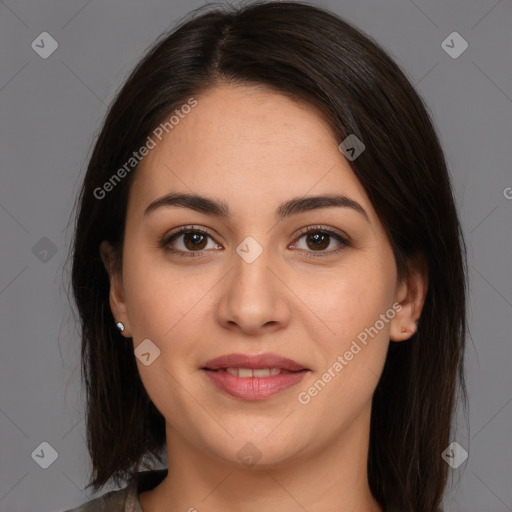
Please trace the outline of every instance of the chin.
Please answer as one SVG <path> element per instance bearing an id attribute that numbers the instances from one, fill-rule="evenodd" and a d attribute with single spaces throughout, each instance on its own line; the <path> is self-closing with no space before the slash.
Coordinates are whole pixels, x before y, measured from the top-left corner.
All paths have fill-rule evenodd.
<path id="1" fill-rule="evenodd" d="M 297 439 L 287 436 L 285 431 L 283 437 L 272 435 L 272 439 L 267 439 L 263 433 L 260 437 L 253 435 L 246 435 L 235 436 L 230 440 L 228 445 L 212 447 L 212 452 L 226 463 L 246 469 L 274 469 L 277 467 L 285 467 L 292 464 L 302 450 Z"/>

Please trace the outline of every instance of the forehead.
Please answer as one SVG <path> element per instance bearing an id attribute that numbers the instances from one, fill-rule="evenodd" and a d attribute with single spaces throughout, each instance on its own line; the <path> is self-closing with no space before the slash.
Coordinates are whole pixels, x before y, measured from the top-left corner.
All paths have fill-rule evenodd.
<path id="1" fill-rule="evenodd" d="M 327 123 L 311 105 L 294 101 L 283 95 L 258 86 L 221 85 L 197 97 L 197 105 L 176 124 L 156 145 L 143 160 L 136 171 L 130 193 L 130 208 L 143 209 L 151 201 L 171 191 L 200 194 L 221 199 L 230 204 L 230 210 L 264 209 L 292 197 L 333 193 L 338 192 L 358 200 L 372 217 L 374 212 L 363 188 L 344 157 L 337 148 L 339 144 Z"/>

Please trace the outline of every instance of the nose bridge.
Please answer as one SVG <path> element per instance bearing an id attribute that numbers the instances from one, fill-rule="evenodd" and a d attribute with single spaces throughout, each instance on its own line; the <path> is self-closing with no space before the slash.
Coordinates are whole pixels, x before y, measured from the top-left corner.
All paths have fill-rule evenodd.
<path id="1" fill-rule="evenodd" d="M 231 324 L 236 323 L 243 331 L 256 331 L 265 325 L 276 325 L 285 322 L 287 313 L 286 302 L 279 289 L 279 281 L 271 270 L 274 265 L 272 251 L 252 237 L 247 237 L 236 247 L 236 251 L 233 255 L 233 267 L 227 288 L 221 300 L 219 312 L 221 322 Z"/>
<path id="2" fill-rule="evenodd" d="M 268 290 L 272 285 L 269 281 L 274 278 L 268 267 L 272 265 L 272 257 L 271 252 L 266 241 L 261 243 L 252 236 L 247 236 L 236 248 L 236 255 L 234 255 L 234 274 L 233 276 L 234 284 L 240 287 L 242 292 L 255 293 L 257 288 L 263 288 Z"/>

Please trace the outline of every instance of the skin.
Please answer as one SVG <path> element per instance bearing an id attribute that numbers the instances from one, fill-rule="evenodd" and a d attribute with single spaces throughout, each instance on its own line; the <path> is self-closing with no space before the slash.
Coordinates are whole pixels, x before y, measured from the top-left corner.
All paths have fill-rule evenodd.
<path id="1" fill-rule="evenodd" d="M 100 252 L 111 279 L 110 305 L 115 319 L 125 325 L 124 337 L 133 338 L 134 349 L 147 337 L 160 349 L 160 356 L 148 367 L 137 360 L 140 376 L 151 399 L 165 418 L 169 475 L 158 487 L 139 496 L 144 512 L 191 510 L 260 512 L 267 510 L 325 512 L 382 510 L 371 495 L 366 475 L 372 394 L 382 371 L 389 342 L 407 340 L 415 330 L 426 293 L 425 276 L 413 267 L 409 279 L 399 282 L 393 253 L 378 216 L 325 121 L 314 108 L 261 87 L 222 84 L 197 97 L 198 104 L 144 159 L 134 177 L 128 201 L 122 269 L 114 267 L 111 247 L 104 241 Z M 200 369 L 208 359 L 232 352 L 258 354 L 270 351 L 294 360 L 311 370 L 298 385 L 262 401 L 244 401 L 218 391 Z M 306 406 L 298 401 L 298 393 L 308 390 L 347 349 L 360 332 L 371 326 L 397 302 L 403 307 Z M 164 207 L 144 216 L 145 207 L 168 192 L 195 193 L 226 202 L 231 213 L 228 218 L 219 218 L 182 207 Z M 350 208 L 330 207 L 299 213 L 277 222 L 273 215 L 279 204 L 292 198 L 341 193 L 360 203 L 370 219 Z M 158 242 L 179 227 L 191 225 L 207 230 L 199 257 L 181 257 L 165 251 Z M 351 244 L 335 254 L 341 243 L 331 235 L 319 251 L 309 236 L 299 235 L 300 228 L 317 225 L 349 238 Z M 254 262 L 246 263 L 235 250 L 247 236 L 252 236 L 264 250 Z M 246 467 L 236 454 L 248 442 L 253 443 L 262 455 L 256 466 Z M 172 241 L 175 248 L 193 253 L 194 245 L 183 234 Z"/>

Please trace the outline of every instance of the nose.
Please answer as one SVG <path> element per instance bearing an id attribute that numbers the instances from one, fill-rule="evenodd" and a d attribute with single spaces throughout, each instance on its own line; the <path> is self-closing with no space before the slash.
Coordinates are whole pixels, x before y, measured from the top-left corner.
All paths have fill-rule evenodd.
<path id="1" fill-rule="evenodd" d="M 224 281 L 221 298 L 218 303 L 217 315 L 219 323 L 225 328 L 232 330 L 238 330 L 249 335 L 261 335 L 279 330 L 287 326 L 290 318 L 289 292 L 279 277 L 278 263 L 269 250 L 265 249 L 253 262 L 248 262 L 236 253 L 233 256 L 233 267 Z"/>

